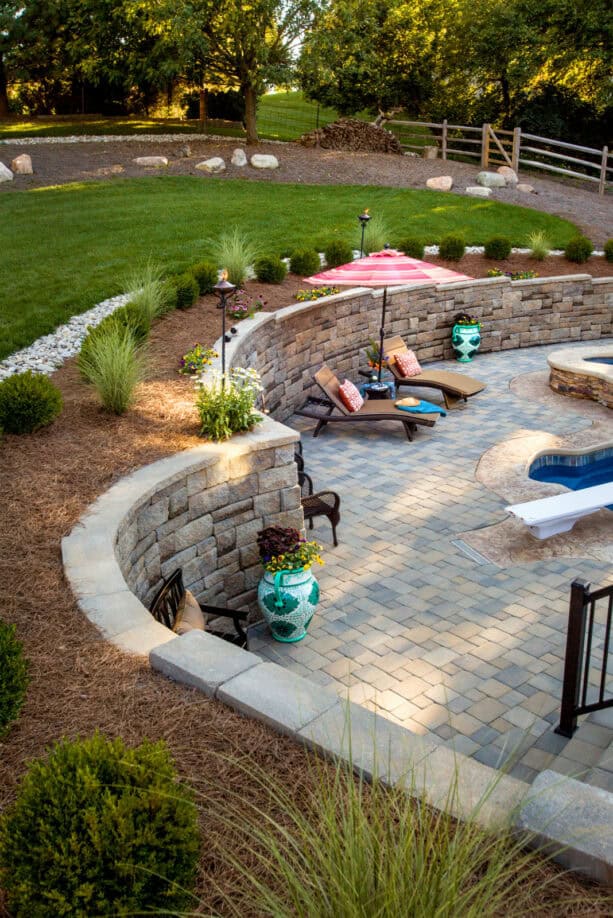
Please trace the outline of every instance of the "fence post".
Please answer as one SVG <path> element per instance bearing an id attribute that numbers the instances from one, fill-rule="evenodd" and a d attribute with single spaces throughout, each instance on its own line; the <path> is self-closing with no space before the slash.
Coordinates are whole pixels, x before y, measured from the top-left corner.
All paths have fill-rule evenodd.
<path id="1" fill-rule="evenodd" d="M 512 167 L 516 174 L 518 174 L 521 142 L 521 128 L 515 127 L 513 133 L 512 162 Z"/>
<path id="2" fill-rule="evenodd" d="M 444 119 L 442 126 L 442 139 L 441 148 L 442 160 L 447 160 L 447 126 L 448 124 L 447 119 Z"/>
<path id="3" fill-rule="evenodd" d="M 565 660 L 561 707 L 560 722 L 555 732 L 568 738 L 572 737 L 577 725 L 577 716 L 575 712 L 578 705 L 579 698 L 585 634 L 586 610 L 586 605 L 589 599 L 589 584 L 577 579 L 571 584 L 571 591 Z M 584 664 L 589 667 L 589 660 Z"/>
<path id="4" fill-rule="evenodd" d="M 608 159 L 609 151 L 607 146 L 604 146 L 602 151 L 601 168 L 599 186 L 599 195 L 604 195 L 606 182 L 606 176 Z"/>
<path id="5" fill-rule="evenodd" d="M 485 123 L 482 126 L 482 135 L 481 158 L 481 165 L 482 169 L 487 169 L 489 161 L 489 135 L 490 125 Z"/>

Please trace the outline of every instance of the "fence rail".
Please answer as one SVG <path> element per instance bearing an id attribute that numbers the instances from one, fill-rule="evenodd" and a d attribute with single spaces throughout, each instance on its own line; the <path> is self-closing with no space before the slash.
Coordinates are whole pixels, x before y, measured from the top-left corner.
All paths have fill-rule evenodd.
<path id="1" fill-rule="evenodd" d="M 446 120 L 440 123 L 390 120 L 386 126 L 395 133 L 404 149 L 412 151 L 423 151 L 426 158 L 436 158 L 440 152 L 442 160 L 454 157 L 479 159 L 484 170 L 491 165 L 509 165 L 517 172 L 523 166 L 598 184 L 598 193 L 603 196 L 608 189 L 613 189 L 613 154 L 606 145 L 601 150 L 522 132 L 519 127 L 512 130 L 495 129 L 489 124 L 484 124 L 480 127 L 450 124 Z M 594 159 L 578 158 L 575 153 L 586 153 Z M 565 163 L 581 168 L 568 168 L 559 164 Z M 533 154 L 528 159 L 524 154 Z"/>

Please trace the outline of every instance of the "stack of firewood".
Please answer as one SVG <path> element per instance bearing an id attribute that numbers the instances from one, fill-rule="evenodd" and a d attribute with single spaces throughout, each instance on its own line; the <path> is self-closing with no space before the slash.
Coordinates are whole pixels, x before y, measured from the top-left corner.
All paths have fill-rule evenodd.
<path id="1" fill-rule="evenodd" d="M 342 119 L 336 122 L 328 124 L 318 129 L 303 135 L 300 139 L 300 143 L 308 147 L 314 147 L 318 146 L 325 149 L 344 150 L 358 152 L 381 152 L 402 154 L 402 149 L 398 140 L 391 132 L 367 122 L 351 119 Z"/>

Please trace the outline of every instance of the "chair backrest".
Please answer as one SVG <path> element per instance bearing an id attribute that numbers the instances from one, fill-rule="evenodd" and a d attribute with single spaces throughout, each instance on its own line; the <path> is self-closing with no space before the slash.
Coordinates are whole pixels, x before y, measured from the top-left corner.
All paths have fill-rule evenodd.
<path id="1" fill-rule="evenodd" d="M 315 381 L 329 399 L 342 414 L 347 415 L 351 413 L 342 402 L 339 395 L 340 382 L 334 373 L 325 365 L 321 369 L 314 374 Z"/>
<path id="2" fill-rule="evenodd" d="M 185 589 L 182 578 L 182 570 L 178 569 L 165 581 L 152 602 L 150 609 L 152 616 L 160 623 L 171 629 L 173 628 L 179 604 L 185 592 Z"/>
<path id="3" fill-rule="evenodd" d="M 406 344 L 400 336 L 395 336 L 384 340 L 383 345 L 383 351 L 387 358 L 388 363 L 388 367 L 392 373 L 397 378 L 403 378 L 403 374 L 400 373 L 396 364 L 395 359 L 396 354 L 401 353 L 407 353 L 409 349 Z"/>

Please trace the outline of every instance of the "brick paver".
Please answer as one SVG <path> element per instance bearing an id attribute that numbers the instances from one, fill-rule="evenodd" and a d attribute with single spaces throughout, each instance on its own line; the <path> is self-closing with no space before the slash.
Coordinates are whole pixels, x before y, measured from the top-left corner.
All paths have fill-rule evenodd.
<path id="1" fill-rule="evenodd" d="M 584 558 L 561 557 L 502 568 L 482 558 L 481 562 L 464 552 L 461 534 L 505 519 L 505 500 L 479 483 L 474 474 L 481 455 L 492 446 L 528 430 L 570 436 L 593 423 L 585 403 L 560 398 L 556 410 L 538 399 L 521 399 L 509 389 L 510 380 L 523 373 L 546 369 L 546 356 L 554 347 L 480 355 L 466 370 L 486 382 L 489 388 L 440 420 L 433 429 L 419 430 L 412 444 L 392 425 L 327 428 L 316 441 L 310 435 L 311 423 L 299 417 L 289 422 L 301 431 L 306 467 L 317 487 L 337 490 L 341 496 L 340 545 L 334 550 L 327 521 L 318 522 L 312 535 L 324 545 L 325 566 L 315 571 L 323 598 L 306 638 L 298 645 L 276 644 L 263 629 L 252 642 L 253 651 L 313 679 L 419 733 L 429 732 L 440 742 L 490 765 L 512 763 L 511 774 L 528 781 L 558 760 L 560 769 L 576 775 L 593 767 L 613 734 L 609 726 L 580 732 L 570 742 L 552 732 L 559 714 L 570 582 L 576 577 L 602 585 L 613 581 L 611 565 Z M 595 783 L 613 786 L 613 771 L 596 767 Z M 456 363 L 440 364 L 458 370 Z M 428 390 L 429 401 L 439 398 Z"/>

